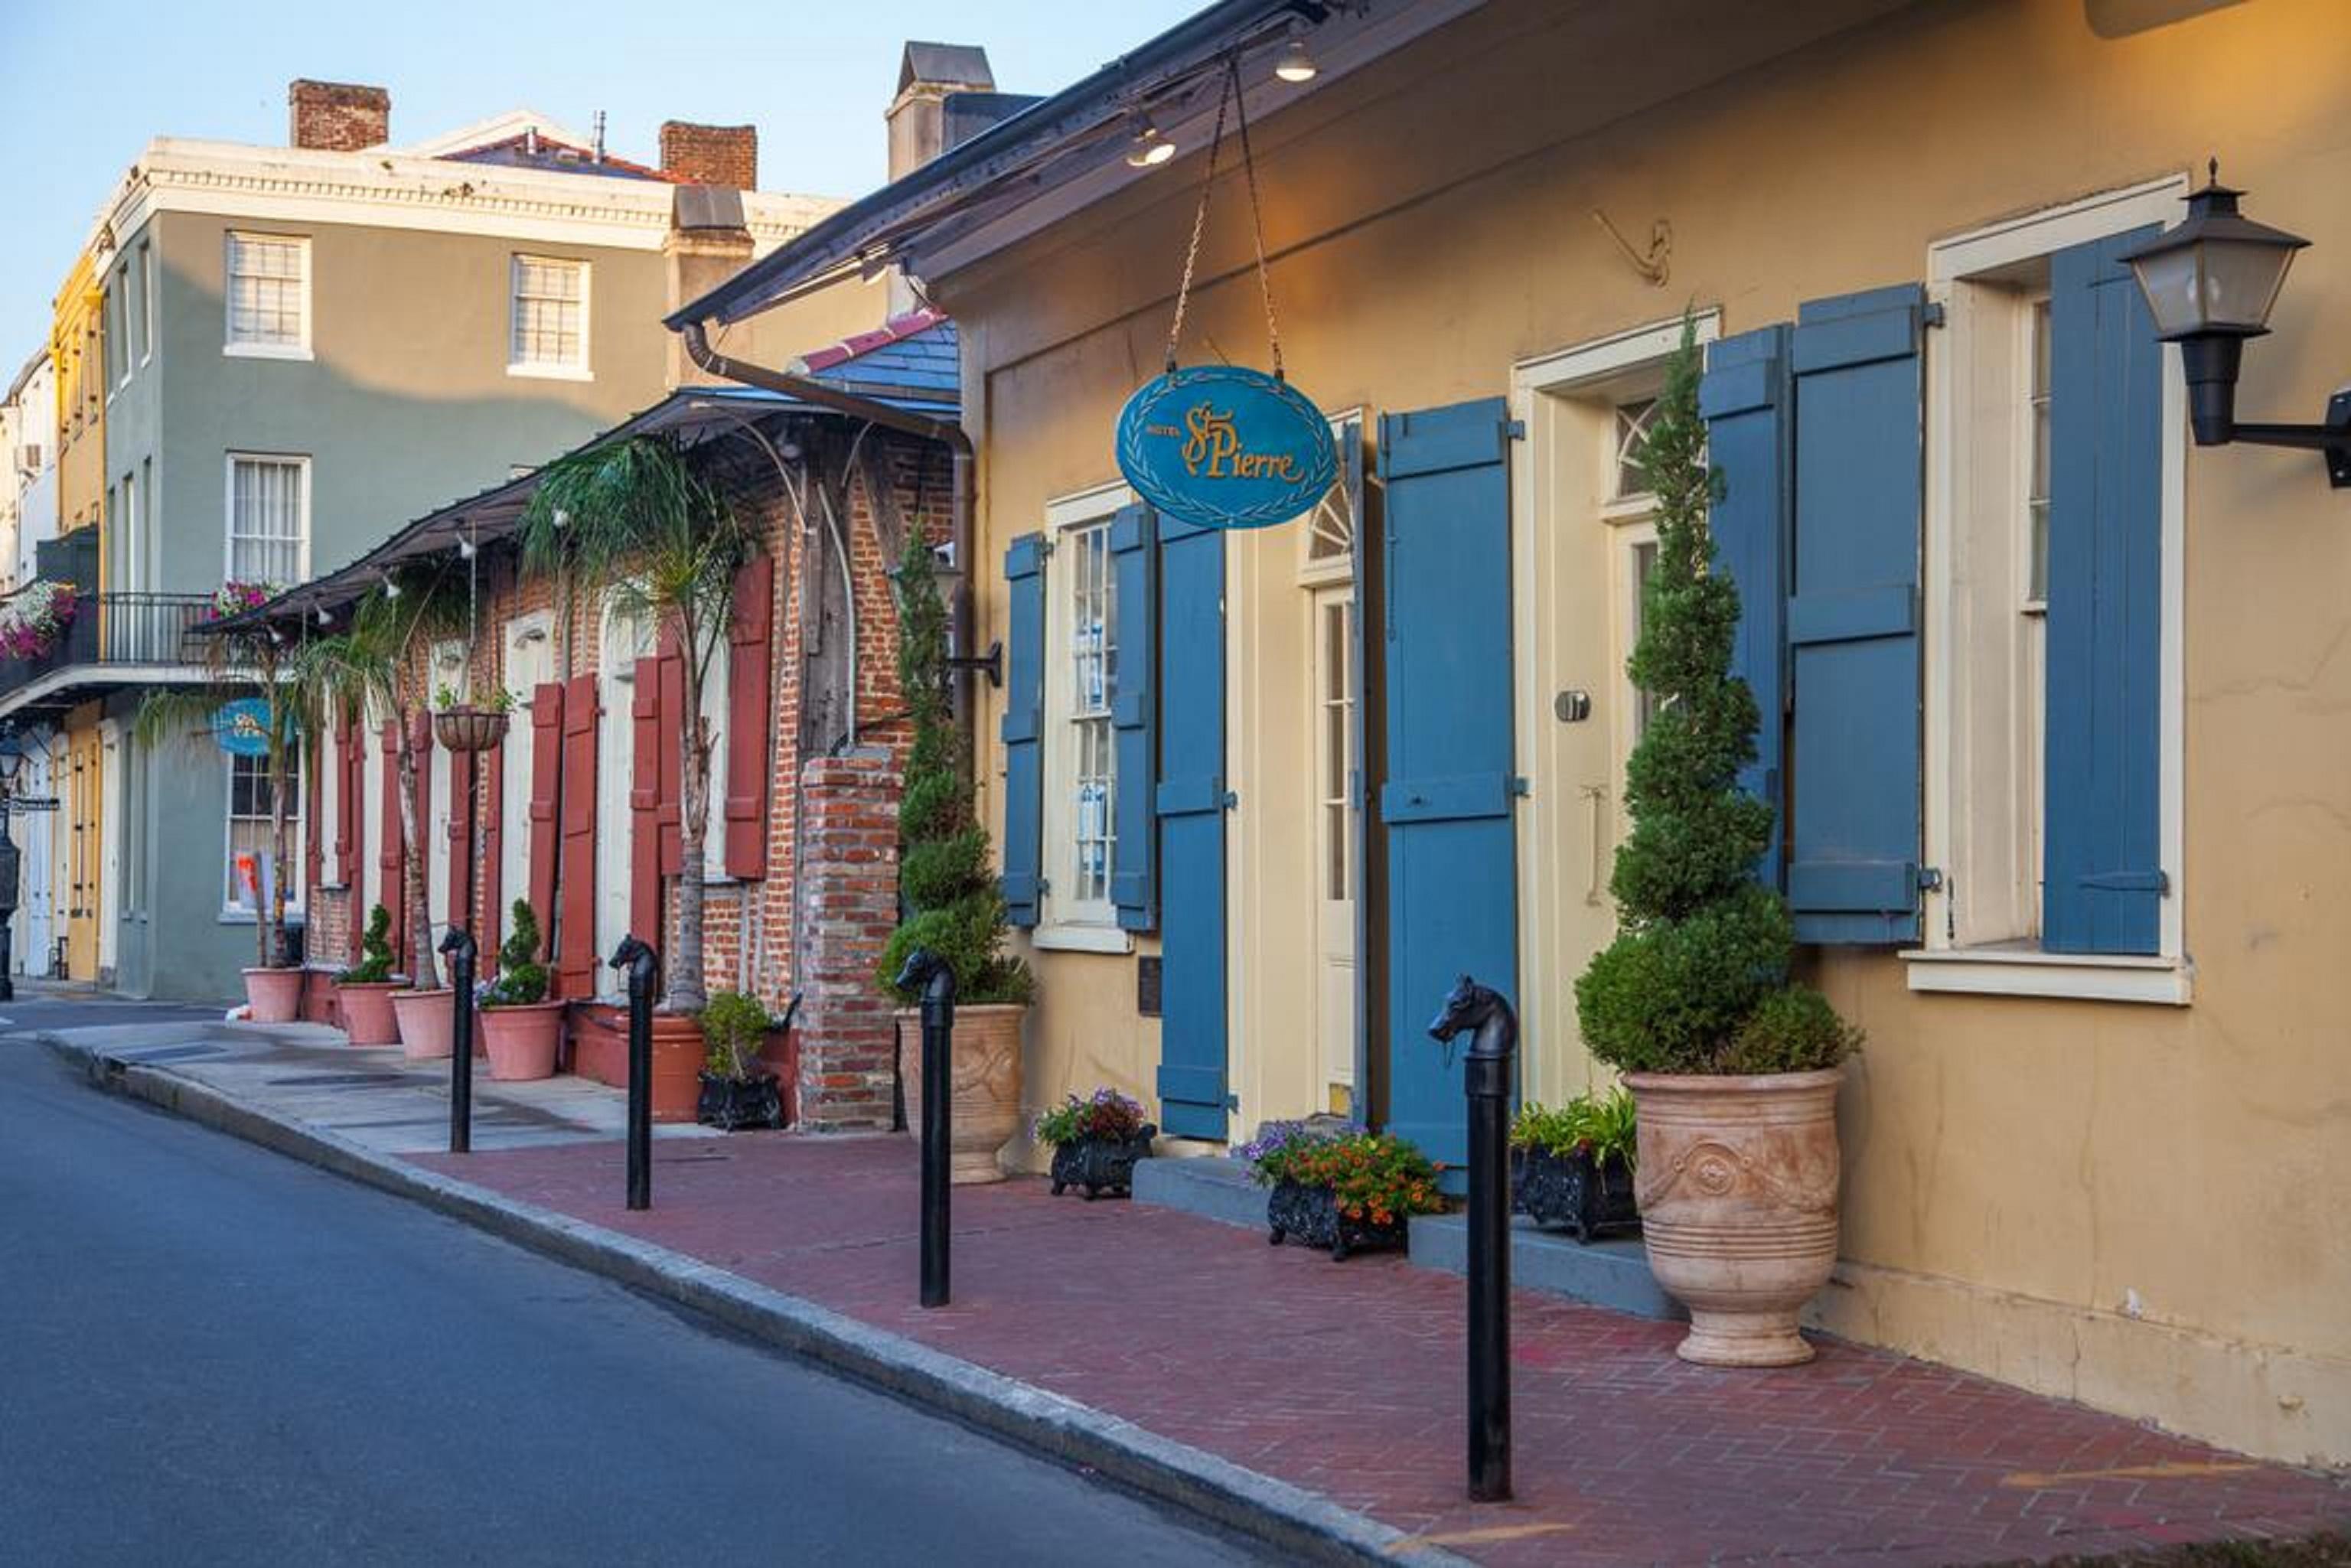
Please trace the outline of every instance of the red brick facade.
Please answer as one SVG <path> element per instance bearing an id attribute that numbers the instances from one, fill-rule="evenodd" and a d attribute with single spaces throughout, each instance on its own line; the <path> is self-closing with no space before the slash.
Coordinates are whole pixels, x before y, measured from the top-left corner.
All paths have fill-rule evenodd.
<path id="1" fill-rule="evenodd" d="M 891 1125 L 896 1074 L 893 1004 L 875 984 L 876 968 L 896 918 L 898 841 L 896 817 L 902 779 L 891 752 L 879 747 L 811 761 L 802 777 L 805 848 L 799 903 L 799 946 L 808 965 L 801 985 L 799 1090 L 805 1124 L 815 1130 Z"/>
<path id="2" fill-rule="evenodd" d="M 301 149 L 334 152 L 355 152 L 384 144 L 389 139 L 390 96 L 387 90 L 379 87 L 298 79 L 288 85 L 289 145 Z"/>
<path id="3" fill-rule="evenodd" d="M 712 126 L 670 120 L 660 127 L 660 163 L 662 172 L 691 183 L 747 191 L 757 189 L 758 140 L 756 126 Z"/>

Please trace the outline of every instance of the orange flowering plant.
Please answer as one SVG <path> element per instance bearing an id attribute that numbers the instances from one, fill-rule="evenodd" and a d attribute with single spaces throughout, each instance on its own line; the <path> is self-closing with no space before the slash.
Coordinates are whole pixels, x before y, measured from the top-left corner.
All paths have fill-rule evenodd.
<path id="1" fill-rule="evenodd" d="M 1298 1147 L 1290 1156 L 1286 1178 L 1305 1186 L 1331 1188 L 1340 1214 L 1352 1221 L 1384 1227 L 1399 1224 L 1410 1215 L 1440 1212 L 1445 1205 L 1437 1185 L 1437 1168 L 1416 1145 L 1392 1134 L 1358 1132 Z"/>

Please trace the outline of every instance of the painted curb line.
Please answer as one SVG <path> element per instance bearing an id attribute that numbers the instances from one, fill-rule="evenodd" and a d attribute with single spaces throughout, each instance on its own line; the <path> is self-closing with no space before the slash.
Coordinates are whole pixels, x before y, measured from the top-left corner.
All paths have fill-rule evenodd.
<path id="1" fill-rule="evenodd" d="M 1301 1487 L 1269 1477 L 1134 1423 L 748 1280 L 692 1257 L 369 1151 L 341 1136 L 237 1101 L 204 1084 L 41 1032 L 30 1036 L 86 1072 L 92 1083 L 320 1168 L 416 1202 L 543 1255 L 694 1310 L 744 1333 L 1066 1463 L 1088 1467 L 1133 1490 L 1306 1560 L 1334 1563 L 1397 1562 L 1451 1568 L 1468 1560 Z"/>

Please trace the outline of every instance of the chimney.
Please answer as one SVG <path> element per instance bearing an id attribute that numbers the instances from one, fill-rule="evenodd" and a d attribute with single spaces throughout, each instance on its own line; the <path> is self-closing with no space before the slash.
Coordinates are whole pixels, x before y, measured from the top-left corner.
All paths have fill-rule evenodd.
<path id="1" fill-rule="evenodd" d="M 746 223 L 741 192 L 729 185 L 689 184 L 675 187 L 672 192 L 673 215 L 664 244 L 667 292 L 665 315 L 710 291 L 742 269 L 753 257 L 753 240 Z M 669 333 L 668 385 L 673 388 L 691 382 L 702 374 L 685 352 L 684 334 Z M 668 165 L 668 126 L 664 127 L 664 166 Z"/>
<path id="2" fill-rule="evenodd" d="M 660 126 L 661 171 L 693 184 L 727 188 L 739 191 L 757 189 L 758 139 L 756 126 L 714 126 L 671 120 Z"/>
<path id="3" fill-rule="evenodd" d="M 893 183 L 940 155 L 948 147 L 946 99 L 953 93 L 992 93 L 996 84 L 984 47 L 922 41 L 909 41 L 904 46 L 896 94 L 885 111 L 888 146 L 887 177 Z M 889 286 L 889 313 L 893 318 L 916 308 L 918 302 L 901 275 L 893 270 Z"/>
<path id="4" fill-rule="evenodd" d="M 389 141 L 390 96 L 381 87 L 335 83 L 302 78 L 291 82 L 288 89 L 289 143 L 295 148 L 336 152 L 354 152 L 382 145 Z"/>

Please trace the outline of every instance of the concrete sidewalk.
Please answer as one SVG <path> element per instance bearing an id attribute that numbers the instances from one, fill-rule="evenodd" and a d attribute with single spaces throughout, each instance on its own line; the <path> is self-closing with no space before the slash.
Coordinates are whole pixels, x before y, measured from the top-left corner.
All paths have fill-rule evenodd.
<path id="1" fill-rule="evenodd" d="M 76 1030 L 53 1038 L 119 1087 L 360 1178 L 404 1192 L 523 1242 L 709 1312 L 725 1321 L 1311 1556 L 1526 1563 L 1698 1563 L 1752 1558 L 1903 1563 L 2038 1561 L 2218 1540 L 2293 1539 L 2351 1525 L 2351 1480 L 2253 1461 L 1932 1365 L 1829 1341 L 1811 1366 L 1765 1374 L 1706 1372 L 1673 1359 L 1674 1327 L 1522 1291 L 1513 1305 L 1518 1500 L 1475 1507 L 1462 1500 L 1462 1288 L 1458 1279 L 1375 1256 L 1342 1264 L 1188 1215 L 1128 1204 L 1055 1199 L 1035 1180 L 956 1192 L 955 1304 L 930 1313 L 915 1309 L 914 1155 L 904 1137 L 697 1136 L 678 1127 L 656 1152 L 653 1211 L 624 1210 L 617 1094 L 588 1084 L 480 1085 L 475 1155 L 452 1157 L 416 1123 L 439 1092 L 433 1077 L 305 1033 L 213 1025 L 198 1038 L 131 1041 Z"/>

